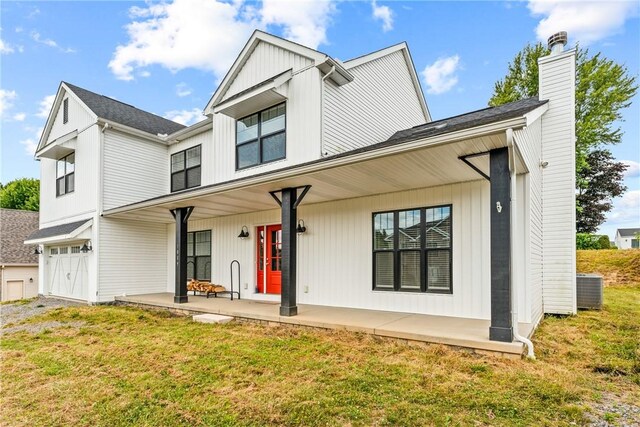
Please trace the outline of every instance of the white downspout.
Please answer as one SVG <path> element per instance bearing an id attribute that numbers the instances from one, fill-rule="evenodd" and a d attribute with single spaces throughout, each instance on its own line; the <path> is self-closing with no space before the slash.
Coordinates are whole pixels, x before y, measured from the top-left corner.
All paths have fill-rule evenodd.
<path id="1" fill-rule="evenodd" d="M 322 78 L 321 83 L 322 87 L 321 88 L 321 108 L 320 127 L 321 125 L 320 134 L 321 139 L 320 144 L 320 158 L 325 157 L 324 148 L 324 141 L 325 137 L 324 132 L 324 114 L 325 108 L 324 102 L 325 94 L 324 96 L 325 88 L 325 83 L 326 79 L 332 75 L 335 71 L 335 64 L 328 73 Z"/>
<path id="2" fill-rule="evenodd" d="M 518 298 L 516 278 L 517 268 L 516 252 L 517 226 L 517 202 L 516 163 L 514 137 L 513 129 L 506 130 L 507 145 L 509 152 L 510 174 L 511 196 L 511 236 L 510 259 L 511 293 L 513 335 L 516 340 L 524 343 L 527 347 L 527 357 L 531 359 L 535 359 L 533 343 L 528 339 L 520 335 L 518 329 Z"/>
<path id="3" fill-rule="evenodd" d="M 95 287 L 95 301 L 98 302 L 100 298 L 100 267 L 99 263 L 101 247 L 100 234 L 101 222 L 100 220 L 102 216 L 104 208 L 104 147 L 105 131 L 111 126 L 105 122 L 100 130 L 99 139 L 99 147 L 98 156 L 99 162 L 98 169 L 99 171 L 98 176 L 97 189 L 98 205 L 93 227 L 95 231 L 95 239 L 93 242 L 93 262 L 95 270 L 95 278 L 96 282 Z"/>

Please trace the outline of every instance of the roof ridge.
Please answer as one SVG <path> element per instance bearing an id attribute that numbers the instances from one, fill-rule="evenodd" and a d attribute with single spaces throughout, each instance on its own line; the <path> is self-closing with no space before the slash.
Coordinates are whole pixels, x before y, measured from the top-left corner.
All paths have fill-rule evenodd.
<path id="1" fill-rule="evenodd" d="M 171 121 L 174 123 L 178 123 L 159 115 L 140 108 L 133 105 L 108 96 L 87 89 L 70 83 L 65 81 L 63 81 L 64 84 L 73 88 L 82 90 L 91 93 L 91 94 L 105 98 L 111 101 L 119 103 L 135 109 L 145 113 L 153 115 L 162 119 Z"/>

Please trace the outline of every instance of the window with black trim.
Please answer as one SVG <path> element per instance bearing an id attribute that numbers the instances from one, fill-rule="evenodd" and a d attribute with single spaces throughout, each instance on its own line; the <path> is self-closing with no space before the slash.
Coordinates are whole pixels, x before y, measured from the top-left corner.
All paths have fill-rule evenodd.
<path id="1" fill-rule="evenodd" d="M 63 124 L 66 124 L 68 121 L 68 98 L 67 98 L 63 100 Z"/>
<path id="2" fill-rule="evenodd" d="M 171 192 L 177 191 L 200 186 L 201 182 L 201 146 L 199 145 L 171 155 Z"/>
<path id="3" fill-rule="evenodd" d="M 211 281 L 211 230 L 191 232 L 187 233 L 187 278 L 204 281 Z"/>
<path id="4" fill-rule="evenodd" d="M 75 188 L 75 152 L 68 155 L 56 161 L 56 196 L 61 196 L 73 192 Z"/>
<path id="5" fill-rule="evenodd" d="M 238 120 L 236 126 L 236 170 L 242 169 L 286 158 L 286 107 L 283 103 Z"/>
<path id="6" fill-rule="evenodd" d="M 373 290 L 442 293 L 452 293 L 452 224 L 451 219 L 452 205 L 375 213 L 373 215 Z"/>

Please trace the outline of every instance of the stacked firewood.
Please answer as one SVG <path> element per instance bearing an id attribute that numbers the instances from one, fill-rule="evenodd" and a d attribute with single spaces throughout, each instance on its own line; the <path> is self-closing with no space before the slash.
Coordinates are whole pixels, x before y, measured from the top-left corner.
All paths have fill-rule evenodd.
<path id="1" fill-rule="evenodd" d="M 204 282 L 193 279 L 187 283 L 187 291 L 195 291 L 209 294 L 210 293 L 218 293 L 226 291 L 225 287 L 220 285 L 216 285 L 208 282 Z"/>

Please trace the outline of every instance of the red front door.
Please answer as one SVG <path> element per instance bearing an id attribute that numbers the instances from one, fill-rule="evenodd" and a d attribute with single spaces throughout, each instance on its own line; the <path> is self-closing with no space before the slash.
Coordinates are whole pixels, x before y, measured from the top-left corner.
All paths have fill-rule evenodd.
<path id="1" fill-rule="evenodd" d="M 264 293 L 266 284 L 266 293 L 273 294 L 281 294 L 281 270 L 282 236 L 281 225 L 271 225 L 273 226 L 258 227 L 256 234 L 258 236 L 257 243 L 257 285 L 259 293 Z"/>

